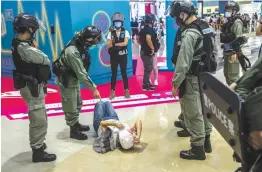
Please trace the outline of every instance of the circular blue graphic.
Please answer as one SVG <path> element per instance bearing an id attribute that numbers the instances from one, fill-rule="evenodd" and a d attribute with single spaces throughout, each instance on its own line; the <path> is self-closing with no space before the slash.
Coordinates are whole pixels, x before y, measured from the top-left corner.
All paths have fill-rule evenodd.
<path id="1" fill-rule="evenodd" d="M 92 21 L 92 25 L 93 25 L 99 28 L 100 30 L 101 28 L 102 33 L 106 35 L 108 33 L 111 23 L 110 18 L 106 12 L 102 11 L 97 11 L 94 15 Z"/>
<path id="2" fill-rule="evenodd" d="M 110 54 L 109 56 L 106 44 L 104 44 L 100 47 L 98 57 L 99 55 L 99 59 L 102 65 L 106 66 L 110 66 Z"/>

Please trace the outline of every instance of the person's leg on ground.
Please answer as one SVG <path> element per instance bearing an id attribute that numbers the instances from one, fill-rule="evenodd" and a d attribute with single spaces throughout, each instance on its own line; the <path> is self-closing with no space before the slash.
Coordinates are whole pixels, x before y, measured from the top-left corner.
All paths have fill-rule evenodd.
<path id="1" fill-rule="evenodd" d="M 115 98 L 116 94 L 115 96 L 115 89 L 117 77 L 117 76 L 118 60 L 116 56 L 112 56 L 111 54 L 110 58 L 111 68 L 112 75 L 111 80 L 111 91 L 109 99 L 111 100 Z"/>
<path id="2" fill-rule="evenodd" d="M 124 85 L 125 95 L 126 98 L 130 98 L 128 83 L 127 70 L 127 55 L 122 55 L 124 56 L 119 56 L 119 60 L 121 73 Z"/>
<path id="3" fill-rule="evenodd" d="M 28 86 L 26 86 L 20 90 L 20 93 L 22 97 L 25 101 L 28 107 L 29 113 L 28 111 L 29 121 L 29 135 L 30 145 L 32 149 L 33 152 L 32 159 L 33 162 L 48 162 L 56 160 L 56 155 L 54 154 L 48 154 L 48 153 L 44 151 L 47 147 L 45 143 L 44 142 L 47 132 L 48 124 L 47 120 L 47 116 L 45 106 L 45 94 L 43 90 L 44 84 L 40 84 L 38 85 L 40 92 L 38 97 L 34 97 L 32 96 Z"/>
<path id="4" fill-rule="evenodd" d="M 99 128 L 101 120 L 104 119 L 105 119 L 106 111 L 105 102 L 101 101 L 100 101 L 96 103 L 94 110 L 93 125 L 95 132 L 98 133 Z"/>

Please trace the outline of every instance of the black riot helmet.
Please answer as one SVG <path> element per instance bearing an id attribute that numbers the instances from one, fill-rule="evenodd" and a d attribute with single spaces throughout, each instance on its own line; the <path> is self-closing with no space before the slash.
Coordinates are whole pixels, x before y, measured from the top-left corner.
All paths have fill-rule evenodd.
<path id="1" fill-rule="evenodd" d="M 42 21 L 38 20 L 37 18 L 32 15 L 26 13 L 22 13 L 15 17 L 15 18 L 13 22 L 13 29 L 15 33 L 25 33 L 23 32 L 27 31 L 31 34 L 31 38 L 32 38 L 37 30 L 40 29 L 43 31 L 46 31 L 46 29 Z"/>
<path id="2" fill-rule="evenodd" d="M 145 24 L 155 24 L 153 23 L 157 21 L 157 19 L 156 15 L 152 14 L 146 14 L 144 18 Z"/>
<path id="3" fill-rule="evenodd" d="M 182 11 L 183 12 L 189 14 L 189 16 L 193 15 L 197 15 L 198 14 L 198 10 L 197 9 L 192 2 L 184 1 L 174 1 L 169 7 L 166 12 L 166 14 L 168 14 L 173 18 L 179 18 L 179 17 Z"/>
<path id="4" fill-rule="evenodd" d="M 226 9 L 232 9 L 234 11 L 239 12 L 240 8 L 238 3 L 234 1 L 228 1 L 227 3 L 226 1 L 225 8 Z"/>
<path id="5" fill-rule="evenodd" d="M 86 27 L 78 33 L 77 34 L 75 37 L 78 42 L 83 46 L 84 46 L 85 49 L 94 45 L 98 44 L 101 40 L 102 39 L 101 30 L 95 26 L 88 26 Z"/>

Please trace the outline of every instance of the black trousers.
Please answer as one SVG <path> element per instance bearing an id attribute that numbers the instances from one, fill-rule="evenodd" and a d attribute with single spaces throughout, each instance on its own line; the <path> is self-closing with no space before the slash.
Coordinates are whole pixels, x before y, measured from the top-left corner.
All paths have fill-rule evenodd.
<path id="1" fill-rule="evenodd" d="M 128 85 L 127 70 L 127 55 L 112 55 L 110 56 L 111 70 L 112 74 L 111 81 L 111 89 L 114 90 L 115 90 L 115 88 L 117 77 L 117 73 L 118 65 L 120 65 L 120 69 L 124 85 L 124 89 L 128 89 Z"/>

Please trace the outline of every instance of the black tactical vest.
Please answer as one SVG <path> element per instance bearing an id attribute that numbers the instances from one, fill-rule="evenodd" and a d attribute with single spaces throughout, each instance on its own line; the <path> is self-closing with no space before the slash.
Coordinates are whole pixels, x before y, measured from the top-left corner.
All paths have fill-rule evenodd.
<path id="1" fill-rule="evenodd" d="M 223 25 L 221 31 L 222 33 L 220 35 L 221 43 L 229 43 L 233 41 L 234 39 L 235 41 L 236 35 L 233 35 L 235 34 L 231 32 L 231 28 L 236 20 L 239 19 L 241 20 L 241 16 L 238 15 L 232 18 L 228 19 L 228 22 L 224 24 Z"/>
<path id="2" fill-rule="evenodd" d="M 172 59 L 171 59 L 173 64 L 176 65 L 177 60 L 179 53 L 181 45 L 181 40 L 182 30 L 181 26 L 180 26 L 177 31 L 174 43 L 173 54 Z"/>
<path id="3" fill-rule="evenodd" d="M 29 44 L 30 45 L 32 45 L 31 42 L 27 41 L 22 41 L 16 38 L 15 37 L 12 41 L 12 54 L 13 60 L 16 70 L 16 72 L 27 76 L 31 76 L 37 79 L 38 83 L 41 83 L 50 79 L 51 75 L 50 67 L 48 65 L 44 65 L 29 63 L 23 61 L 17 50 L 17 47 L 23 42 L 25 42 Z"/>
<path id="4" fill-rule="evenodd" d="M 120 43 L 125 41 L 125 30 L 122 26 L 121 29 L 119 37 L 117 37 L 116 30 L 112 30 L 111 33 L 111 40 L 114 40 L 115 43 Z M 125 47 L 121 47 L 118 51 L 117 54 L 120 55 L 126 55 L 128 53 L 127 48 L 127 46 L 123 46 Z"/>

